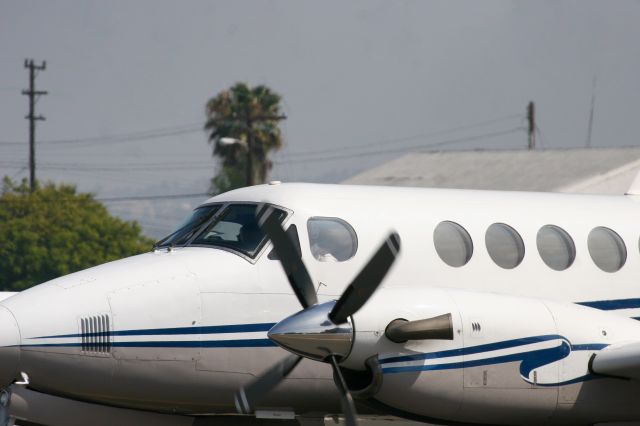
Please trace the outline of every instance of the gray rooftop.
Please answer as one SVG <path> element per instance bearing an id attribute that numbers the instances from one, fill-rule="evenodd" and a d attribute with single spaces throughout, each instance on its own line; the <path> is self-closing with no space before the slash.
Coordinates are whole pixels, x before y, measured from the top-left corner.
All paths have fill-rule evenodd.
<path id="1" fill-rule="evenodd" d="M 556 192 L 624 193 L 640 168 L 640 147 L 627 148 L 589 149 L 556 149 L 528 151 L 466 151 L 420 152 L 409 154 L 357 175 L 343 182 L 349 184 L 354 184 L 453 188 L 510 190 Z"/>

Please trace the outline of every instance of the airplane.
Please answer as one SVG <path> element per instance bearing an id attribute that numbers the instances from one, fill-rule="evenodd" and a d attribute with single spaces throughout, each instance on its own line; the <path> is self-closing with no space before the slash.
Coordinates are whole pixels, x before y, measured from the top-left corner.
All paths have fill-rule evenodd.
<path id="1" fill-rule="evenodd" d="M 638 177 L 626 195 L 612 196 L 285 183 L 273 182 L 222 193 L 202 203 L 176 231 L 158 242 L 150 252 L 61 277 L 15 294 L 3 294 L 0 306 L 0 425 L 26 421 L 52 425 L 103 424 L 205 425 L 210 424 L 321 424 L 325 416 L 341 416 L 349 426 L 368 416 L 395 416 L 434 424 L 573 425 L 640 422 L 640 252 L 639 248 L 640 184 Z"/>

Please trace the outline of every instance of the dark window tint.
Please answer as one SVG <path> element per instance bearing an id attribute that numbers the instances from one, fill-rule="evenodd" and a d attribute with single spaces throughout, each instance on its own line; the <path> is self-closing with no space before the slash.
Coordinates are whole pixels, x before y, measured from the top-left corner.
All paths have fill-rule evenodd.
<path id="1" fill-rule="evenodd" d="M 217 205 L 200 207 L 194 210 L 173 233 L 166 237 L 155 245 L 159 247 L 178 246 L 186 244 L 205 223 L 219 210 L 220 206 Z"/>
<path id="2" fill-rule="evenodd" d="M 473 244 L 470 236 L 466 230 L 458 224 L 450 221 L 443 221 L 437 225 L 434 231 L 434 244 L 436 251 L 441 259 L 447 264 L 453 267 L 460 267 L 466 264 L 471 258 L 473 251 Z"/>
<path id="3" fill-rule="evenodd" d="M 207 226 L 205 230 L 193 240 L 192 245 L 228 248 L 245 254 L 251 257 L 255 257 L 266 241 L 266 237 L 258 225 L 255 213 L 258 206 L 251 204 L 235 204 L 227 206 L 213 222 Z M 284 211 L 276 210 L 279 215 L 279 220 L 282 221 L 286 215 Z"/>
<path id="4" fill-rule="evenodd" d="M 494 262 L 499 266 L 505 269 L 512 269 L 519 265 L 524 258 L 525 250 L 523 241 L 517 231 L 508 225 L 501 223 L 493 223 L 487 230 L 485 236 L 485 241 L 488 253 Z"/>
<path id="5" fill-rule="evenodd" d="M 626 247 L 622 239 L 617 233 L 610 229 L 605 227 L 596 227 L 588 234 L 588 247 L 590 255 L 595 264 L 601 269 L 606 272 L 617 272 L 625 263 L 627 255 Z"/>
<path id="6" fill-rule="evenodd" d="M 353 228 L 345 221 L 339 218 L 325 217 L 313 217 L 308 220 L 307 224 L 310 246 L 312 254 L 318 261 L 335 261 L 340 262 L 345 261 L 351 258 L 356 254 L 357 248 L 357 237 Z"/>
<path id="7" fill-rule="evenodd" d="M 569 268 L 575 259 L 576 253 L 574 242 L 569 234 L 560 227 L 553 225 L 545 225 L 538 231 L 536 241 L 538 250 L 541 257 L 547 266 L 557 271 L 561 271 Z"/>

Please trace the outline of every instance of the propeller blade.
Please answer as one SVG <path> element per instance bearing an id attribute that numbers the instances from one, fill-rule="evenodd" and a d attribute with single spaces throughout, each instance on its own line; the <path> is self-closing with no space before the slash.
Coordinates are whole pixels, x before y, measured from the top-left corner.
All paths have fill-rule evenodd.
<path id="1" fill-rule="evenodd" d="M 235 395 L 235 406 L 239 414 L 249 414 L 253 412 L 257 403 L 269 392 L 279 384 L 297 365 L 301 361 L 302 357 L 295 355 L 289 355 L 288 357 L 274 365 L 260 376 L 256 378 L 253 382 L 237 391 Z"/>
<path id="2" fill-rule="evenodd" d="M 317 298 L 314 285 L 306 267 L 302 261 L 294 245 L 281 226 L 278 219 L 278 214 L 271 206 L 265 205 L 265 207 L 258 210 L 257 214 L 258 224 L 262 230 L 272 242 L 281 264 L 292 288 L 303 308 L 317 304 Z"/>
<path id="3" fill-rule="evenodd" d="M 384 278 L 394 262 L 400 250 L 400 240 L 398 234 L 394 232 L 390 234 L 378 250 L 346 289 L 329 314 L 329 319 L 336 324 L 341 324 L 347 321 L 347 318 L 359 310 L 367 301 L 377 288 Z"/>
<path id="4" fill-rule="evenodd" d="M 352 396 L 349 391 L 343 376 L 340 370 L 336 356 L 333 355 L 329 357 L 333 370 L 336 383 L 341 395 L 341 404 L 344 416 L 345 416 L 345 424 L 348 426 L 357 426 L 357 413 Z"/>

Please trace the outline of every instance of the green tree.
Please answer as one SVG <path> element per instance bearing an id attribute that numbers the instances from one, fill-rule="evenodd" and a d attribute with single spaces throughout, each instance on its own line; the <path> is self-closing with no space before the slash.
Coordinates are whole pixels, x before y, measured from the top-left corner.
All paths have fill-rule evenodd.
<path id="1" fill-rule="evenodd" d="M 271 151 L 281 149 L 283 142 L 278 122 L 284 118 L 281 113 L 281 96 L 264 85 L 250 87 L 244 83 L 237 83 L 230 88 L 219 93 L 206 103 L 206 120 L 205 129 L 209 134 L 209 143 L 213 145 L 213 155 L 220 160 L 220 170 L 217 176 L 212 179 L 211 188 L 212 193 L 218 193 L 246 185 L 264 183 L 273 165 L 268 156 Z M 242 142 L 233 144 L 223 144 L 221 138 L 231 138 Z"/>
<path id="2" fill-rule="evenodd" d="M 38 185 L 35 192 L 31 194 L 26 179 L 18 185 L 5 176 L 0 196 L 0 291 L 19 291 L 57 277 L 103 263 L 150 250 L 153 241 L 142 235 L 140 226 L 135 222 L 127 222 L 110 215 L 104 205 L 94 199 L 91 194 L 77 193 L 75 186 L 47 184 L 43 186 Z"/>
<path id="3" fill-rule="evenodd" d="M 211 180 L 210 193 L 217 194 L 245 186 L 246 180 L 245 165 L 246 161 L 242 160 L 238 164 L 237 166 L 226 165 L 222 165 L 217 175 Z"/>

